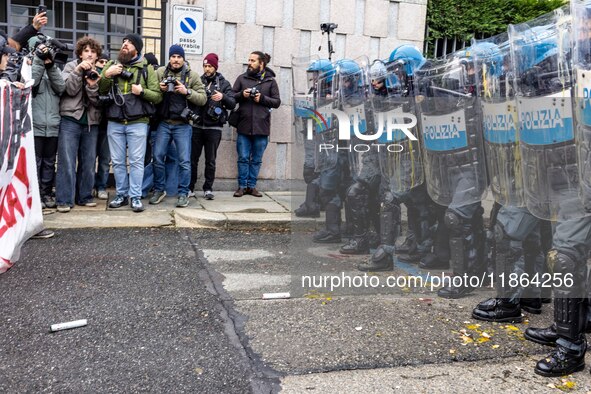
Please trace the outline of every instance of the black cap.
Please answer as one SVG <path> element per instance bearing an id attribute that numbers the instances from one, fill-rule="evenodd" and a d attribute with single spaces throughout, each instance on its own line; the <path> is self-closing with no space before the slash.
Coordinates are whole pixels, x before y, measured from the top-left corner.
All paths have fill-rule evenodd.
<path id="1" fill-rule="evenodd" d="M 123 40 L 128 40 L 133 44 L 136 49 L 138 53 L 141 53 L 143 48 L 143 43 L 142 39 L 138 34 L 130 33 L 125 36 Z"/>
<path id="2" fill-rule="evenodd" d="M 0 54 L 8 53 L 6 54 L 15 53 L 16 51 L 17 50 L 13 48 L 8 45 L 8 37 L 4 32 L 0 31 Z"/>

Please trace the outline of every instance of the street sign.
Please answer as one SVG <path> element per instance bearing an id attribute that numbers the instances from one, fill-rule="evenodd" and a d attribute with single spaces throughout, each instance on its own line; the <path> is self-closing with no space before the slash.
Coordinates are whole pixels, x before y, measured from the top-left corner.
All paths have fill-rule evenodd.
<path id="1" fill-rule="evenodd" d="M 178 44 L 185 49 L 185 53 L 201 55 L 203 54 L 203 36 L 204 14 L 204 9 L 200 7 L 173 5 L 173 44 Z"/>

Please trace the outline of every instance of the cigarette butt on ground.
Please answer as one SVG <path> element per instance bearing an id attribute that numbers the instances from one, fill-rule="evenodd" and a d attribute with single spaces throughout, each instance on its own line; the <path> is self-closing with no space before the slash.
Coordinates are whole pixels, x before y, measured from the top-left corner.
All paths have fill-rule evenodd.
<path id="1" fill-rule="evenodd" d="M 70 329 L 82 327 L 87 325 L 87 320 L 85 319 L 81 319 L 83 320 L 79 320 L 62 323 L 51 325 L 51 332 L 56 332 L 58 331 Z"/>
<path id="2" fill-rule="evenodd" d="M 286 299 L 290 298 L 290 293 L 288 292 L 285 292 L 281 293 L 264 293 L 262 298 L 265 299 Z"/>

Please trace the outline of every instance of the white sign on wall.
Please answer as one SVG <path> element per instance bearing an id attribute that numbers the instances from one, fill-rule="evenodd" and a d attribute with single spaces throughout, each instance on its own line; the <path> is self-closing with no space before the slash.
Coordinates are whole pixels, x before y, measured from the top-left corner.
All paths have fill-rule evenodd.
<path id="1" fill-rule="evenodd" d="M 200 7 L 173 5 L 173 44 L 178 44 L 184 48 L 186 54 L 192 54 L 203 55 L 203 35 L 204 13 L 204 9 Z"/>

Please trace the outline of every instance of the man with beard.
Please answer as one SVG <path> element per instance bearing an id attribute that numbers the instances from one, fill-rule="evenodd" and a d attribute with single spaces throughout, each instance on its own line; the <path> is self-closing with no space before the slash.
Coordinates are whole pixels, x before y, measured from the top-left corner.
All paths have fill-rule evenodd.
<path id="1" fill-rule="evenodd" d="M 207 104 L 200 108 L 200 118 L 193 131 L 191 157 L 191 176 L 190 189 L 193 190 L 197 177 L 197 167 L 202 150 L 205 149 L 205 169 L 204 173 L 205 181 L 203 185 L 204 199 L 214 200 L 212 189 L 215 178 L 217 150 L 221 140 L 223 126 L 227 118 L 227 110 L 233 110 L 236 104 L 231 85 L 218 71 L 218 56 L 214 53 L 210 53 L 203 59 L 203 67 L 204 73 L 200 78 L 205 86 L 208 99 Z"/>
<path id="2" fill-rule="evenodd" d="M 110 61 L 104 67 L 99 85 L 101 95 L 109 95 L 106 113 L 109 122 L 107 131 L 116 185 L 116 196 L 109 204 L 109 208 L 119 208 L 127 204 L 130 197 L 133 212 L 140 212 L 145 210 L 141 201 L 142 191 L 142 185 L 149 119 L 155 112 L 154 106 L 163 100 L 155 70 L 148 63 L 142 55 L 143 43 L 141 37 L 136 34 L 129 34 L 125 36 L 116 62 Z M 128 159 L 130 171 L 128 176 L 127 169 L 126 152 L 128 152 Z"/>
<path id="3" fill-rule="evenodd" d="M 191 176 L 191 144 L 192 128 L 187 117 L 182 115 L 186 108 L 197 111 L 197 106 L 203 106 L 207 100 L 202 82 L 197 73 L 191 70 L 186 62 L 184 49 L 178 45 L 172 45 L 169 50 L 169 65 L 158 68 L 157 77 L 160 82 L 160 89 L 163 94 L 163 100 L 158 111 L 161 121 L 156 132 L 153 149 L 154 173 L 154 192 L 149 204 L 159 204 L 166 195 L 165 191 L 166 177 L 165 160 L 170 143 L 174 141 L 178 155 L 179 171 L 177 207 L 184 207 L 188 206 L 189 185 Z"/>
<path id="4" fill-rule="evenodd" d="M 270 55 L 256 50 L 249 55 L 247 72 L 239 76 L 236 80 L 233 87 L 236 101 L 240 104 L 238 111 L 239 119 L 237 127 L 238 179 L 238 187 L 233 197 L 241 197 L 245 194 L 249 194 L 259 198 L 263 195 L 255 188 L 264 152 L 268 143 L 270 132 L 271 109 L 280 107 L 281 102 L 280 95 L 274 72 L 267 66 L 271 59 Z"/>

